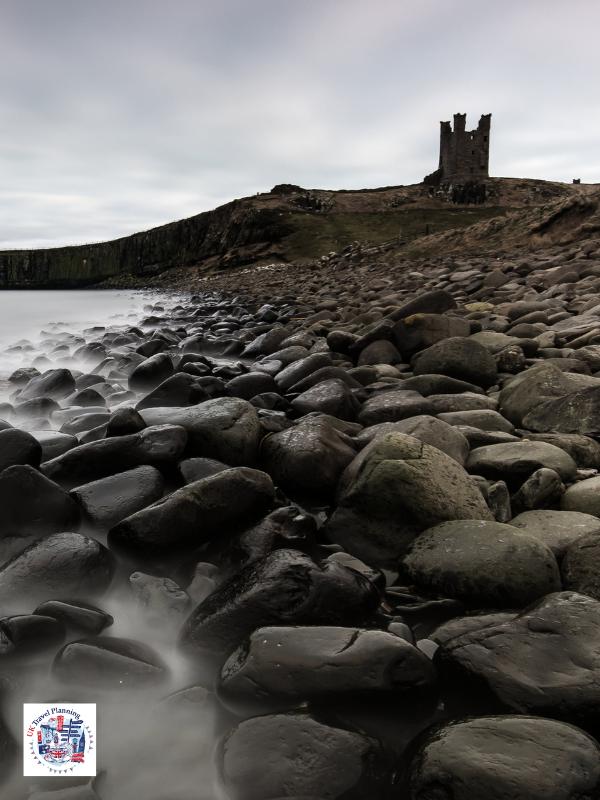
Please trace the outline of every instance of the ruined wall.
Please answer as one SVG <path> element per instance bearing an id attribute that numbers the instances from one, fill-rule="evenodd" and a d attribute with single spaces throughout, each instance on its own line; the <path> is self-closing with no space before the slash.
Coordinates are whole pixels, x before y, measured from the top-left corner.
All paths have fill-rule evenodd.
<path id="1" fill-rule="evenodd" d="M 0 251 L 0 288 L 61 288 L 90 285 L 114 276 L 128 274 L 143 276 L 155 274 L 171 267 L 194 265 L 211 258 L 225 258 L 228 265 L 243 264 L 245 258 L 251 258 L 282 238 L 290 231 L 275 209 L 257 209 L 247 200 L 237 200 L 213 210 L 130 236 L 103 243 L 37 250 Z"/>
<path id="2" fill-rule="evenodd" d="M 481 115 L 477 129 L 466 131 L 466 114 L 456 113 L 453 126 L 449 121 L 441 121 L 440 126 L 440 150 L 438 170 L 425 178 L 425 183 L 431 185 L 456 185 L 477 184 L 489 178 L 489 149 L 491 118 L 491 114 Z"/>

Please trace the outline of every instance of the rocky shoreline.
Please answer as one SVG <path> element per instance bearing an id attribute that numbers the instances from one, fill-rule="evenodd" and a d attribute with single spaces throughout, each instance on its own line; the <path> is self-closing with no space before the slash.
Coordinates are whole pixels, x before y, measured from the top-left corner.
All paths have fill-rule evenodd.
<path id="1" fill-rule="evenodd" d="M 214 798 L 220 790 L 231 800 L 464 800 L 579 800 L 600 795 L 600 573 L 600 240 L 520 255 L 391 262 L 384 251 L 353 247 L 314 265 L 261 267 L 194 283 L 195 294 L 168 297 L 149 306 L 140 324 L 47 334 L 48 363 L 27 364 L 28 343 L 20 344 L 24 365 L 11 376 L 11 397 L 0 409 L 0 494 L 4 511 L 0 545 L 0 777 L 10 798 L 121 798 L 143 789 L 146 798 Z M 125 705 L 142 697 L 144 776 L 98 752 L 104 776 L 89 786 L 38 787 L 17 776 L 14 709 L 42 679 L 58 697 Z"/>

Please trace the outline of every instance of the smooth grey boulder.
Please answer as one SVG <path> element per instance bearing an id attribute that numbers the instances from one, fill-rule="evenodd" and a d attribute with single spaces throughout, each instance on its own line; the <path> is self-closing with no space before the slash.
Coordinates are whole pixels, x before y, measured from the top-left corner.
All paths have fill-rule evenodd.
<path id="1" fill-rule="evenodd" d="M 560 590 L 561 586 L 558 564 L 550 548 L 539 540 L 509 525 L 493 521 L 460 520 L 443 523 L 427 530 L 416 539 L 401 564 L 408 579 L 422 591 L 439 596 L 459 599 L 470 608 L 520 608 L 551 592 Z"/>
<path id="2" fill-rule="evenodd" d="M 503 386 L 499 396 L 501 413 L 517 426 L 527 427 L 524 422 L 529 413 L 537 409 L 540 405 L 557 398 L 561 398 L 592 385 L 600 385 L 597 378 L 562 372 L 556 365 L 542 363 L 523 372 L 513 378 Z M 584 433 L 585 431 L 575 430 L 574 433 Z"/>
<path id="3" fill-rule="evenodd" d="M 42 601 L 64 597 L 84 600 L 102 594 L 111 582 L 115 567 L 114 557 L 100 542 L 77 533 L 66 532 L 53 534 L 29 546 L 22 552 L 0 567 L 0 603 L 3 608 L 21 608 L 24 602 L 29 607 Z"/>
<path id="4" fill-rule="evenodd" d="M 383 791 L 384 775 L 382 753 L 377 741 L 361 733 L 335 727 L 316 720 L 306 713 L 288 713 L 255 717 L 241 722 L 225 737 L 220 749 L 220 771 L 228 796 L 233 800 L 274 800 L 281 798 L 313 796 L 351 800 L 378 799 Z"/>
<path id="5" fill-rule="evenodd" d="M 394 328 L 394 339 L 404 358 L 408 359 L 418 351 L 425 349 L 440 341 L 453 337 L 468 337 L 470 333 L 470 322 L 463 318 L 444 314 L 416 313 L 397 322 Z"/>
<path id="6" fill-rule="evenodd" d="M 253 466 L 257 461 L 261 430 L 260 424 L 256 409 L 247 401 L 239 398 L 227 398 L 223 397 L 206 401 L 195 406 L 184 408 L 155 408 L 142 410 L 141 414 L 147 425 L 171 424 L 183 427 L 188 433 L 188 455 L 212 458 L 233 466 Z"/>
<path id="7" fill-rule="evenodd" d="M 196 377 L 184 372 L 179 372 L 168 377 L 140 400 L 135 407 L 139 411 L 147 408 L 160 407 L 185 407 L 197 404 L 208 399 L 207 393 Z"/>
<path id="8" fill-rule="evenodd" d="M 433 407 L 429 399 L 423 397 L 417 392 L 410 390 L 390 391 L 375 395 L 367 400 L 363 405 L 358 416 L 358 422 L 367 427 L 386 422 L 394 422 L 420 415 L 433 414 Z"/>
<path id="9" fill-rule="evenodd" d="M 467 381 L 486 388 L 495 384 L 497 380 L 497 366 L 494 358 L 485 347 L 468 337 L 451 337 L 438 342 L 416 354 L 412 360 L 414 375 L 437 373 Z"/>
<path id="10" fill-rule="evenodd" d="M 85 603 L 60 600 L 50 600 L 40 604 L 33 613 L 55 618 L 63 623 L 68 631 L 76 631 L 80 633 L 97 634 L 113 624 L 114 620 L 112 616 L 99 608 Z"/>
<path id="11" fill-rule="evenodd" d="M 575 542 L 588 534 L 596 534 L 600 540 L 600 519 L 592 515 L 574 511 L 554 510 L 530 510 L 519 514 L 512 519 L 509 524 L 522 530 L 548 545 L 552 550 L 557 558 L 561 559 L 567 549 Z"/>
<path id="12" fill-rule="evenodd" d="M 523 427 L 532 431 L 545 432 L 558 432 L 597 436 L 600 429 L 600 381 L 597 385 L 582 389 L 571 393 L 566 396 L 540 402 L 527 413 L 523 420 Z"/>
<path id="13" fill-rule="evenodd" d="M 600 601 L 600 530 L 596 530 L 579 537 L 566 548 L 561 566 L 561 571 L 564 588 L 586 595 Z"/>
<path id="14" fill-rule="evenodd" d="M 127 691 L 139 689 L 165 682 L 168 676 L 168 670 L 162 660 L 154 650 L 142 642 L 122 638 L 97 636 L 68 643 L 57 653 L 52 666 L 52 675 L 61 682 L 70 685 L 94 687 L 94 690 L 116 690 Z"/>
<path id="15" fill-rule="evenodd" d="M 38 376 L 32 377 L 19 393 L 18 402 L 43 397 L 48 397 L 56 400 L 64 398 L 75 391 L 75 381 L 71 373 L 68 369 L 51 369 Z"/>
<path id="16" fill-rule="evenodd" d="M 600 748 L 594 739 L 576 727 L 558 721 L 529 716 L 492 716 L 451 722 L 431 730 L 418 742 L 403 782 L 391 796 L 403 800 L 496 800 L 577 800 L 600 797 Z"/>
<path id="17" fill-rule="evenodd" d="M 85 484 L 71 490 L 70 494 L 82 509 L 86 519 L 101 528 L 109 528 L 131 515 L 159 499 L 164 491 L 164 481 L 162 475 L 155 467 L 145 465 Z"/>
<path id="18" fill-rule="evenodd" d="M 270 477 L 266 473 L 249 468 L 238 467 L 225 470 L 185 486 L 152 505 L 133 514 L 114 526 L 109 533 L 109 543 L 112 548 L 148 556 L 205 543 L 214 536 L 223 535 L 234 526 L 243 524 L 247 526 L 267 510 L 274 500 L 274 487 Z"/>
<path id="19" fill-rule="evenodd" d="M 234 377 L 228 381 L 225 388 L 230 396 L 249 400 L 257 395 L 269 392 L 277 392 L 278 388 L 276 383 L 272 376 L 264 372 L 251 372 Z"/>
<path id="20" fill-rule="evenodd" d="M 503 479 L 510 484 L 519 484 L 540 468 L 552 469 L 565 481 L 572 481 L 575 477 L 578 468 L 572 458 L 563 450 L 549 443 L 524 440 L 522 441 L 489 445 L 472 450 L 466 464 L 467 471 L 496 480 Z"/>
<path id="21" fill-rule="evenodd" d="M 441 646 L 436 658 L 449 712 L 453 713 L 460 708 L 460 713 L 504 710 L 513 713 L 546 716 L 576 724 L 597 737 L 600 723 L 600 601 L 574 592 L 564 591 L 547 595 L 511 620 L 468 633 L 450 640 Z"/>
<path id="22" fill-rule="evenodd" d="M 13 428 L 9 428 L 4 430 L 0 430 L 0 473 L 7 468 L 16 465 L 29 465 L 35 468 L 40 466 L 42 455 L 42 448 L 38 441 L 29 433 L 25 431 Z"/>
<path id="23" fill-rule="evenodd" d="M 72 449 L 62 455 L 43 464 L 42 471 L 47 477 L 68 489 L 145 464 L 158 467 L 170 465 L 178 461 L 182 455 L 187 443 L 187 433 L 181 426 L 164 424 L 151 426 L 135 434 L 114 437 L 88 443 Z"/>
<path id="24" fill-rule="evenodd" d="M 185 484 L 189 484 L 230 468 L 227 465 L 213 459 L 198 457 L 182 460 L 178 466 L 178 470 Z"/>
<path id="25" fill-rule="evenodd" d="M 341 545 L 349 552 L 373 566 L 396 567 L 398 558 L 402 555 L 418 533 L 444 520 L 471 519 L 491 520 L 492 516 L 479 490 L 462 467 L 453 459 L 438 449 L 402 433 L 386 433 L 366 446 L 344 471 L 338 489 L 339 503 L 325 526 L 325 534 L 329 540 Z"/>
<path id="26" fill-rule="evenodd" d="M 514 427 L 511 423 L 495 410 L 489 409 L 475 409 L 473 410 L 467 410 L 451 412 L 443 412 L 439 414 L 439 419 L 453 426 L 467 426 L 477 428 L 486 431 L 498 431 L 508 433 L 514 432 Z"/>
<path id="27" fill-rule="evenodd" d="M 27 464 L 7 468 L 0 475 L 0 506 L 2 513 L 0 520 L 0 538 L 12 536 L 36 536 L 63 531 L 77 526 L 80 516 L 79 508 L 72 498 L 58 485 Z"/>
<path id="28" fill-rule="evenodd" d="M 292 387 L 300 381 L 304 379 L 317 370 L 332 365 L 331 357 L 324 353 L 314 353 L 304 358 L 294 361 L 283 369 L 275 376 L 275 380 L 280 390 L 286 392 Z"/>
<path id="29" fill-rule="evenodd" d="M 233 653 L 222 668 L 218 692 L 221 701 L 231 708 L 243 712 L 292 708 L 306 702 L 345 700 L 394 700 L 408 693 L 425 692 L 435 695 L 436 675 L 431 661 L 411 644 L 393 634 L 378 630 L 320 626 L 310 627 L 261 627 L 251 635 L 249 640 Z"/>
<path id="30" fill-rule="evenodd" d="M 275 482 L 291 495 L 304 495 L 331 496 L 343 471 L 355 456 L 355 450 L 352 440 L 323 418 L 305 418 L 296 425 L 279 432 L 266 436 L 262 443 L 261 449 L 262 463 Z"/>
<path id="31" fill-rule="evenodd" d="M 561 499 L 561 509 L 564 511 L 576 511 L 600 518 L 600 476 L 596 476 L 575 483 L 567 488 Z"/>
<path id="32" fill-rule="evenodd" d="M 383 433 L 397 432 L 409 435 L 444 452 L 463 466 L 469 453 L 469 443 L 463 434 L 439 418 L 427 415 L 420 415 L 396 422 L 383 423 L 365 428 L 356 438 L 359 445 L 364 446 Z"/>
<path id="33" fill-rule="evenodd" d="M 135 391 L 148 391 L 155 388 L 171 375 L 174 371 L 173 360 L 165 353 L 158 353 L 144 360 L 135 367 L 129 376 L 128 383 L 129 388 Z"/>
<path id="34" fill-rule="evenodd" d="M 31 435 L 39 442 L 42 448 L 42 452 L 41 461 L 44 462 L 60 455 L 78 445 L 78 441 L 76 436 L 55 431 L 47 430 L 31 431 Z"/>
<path id="35" fill-rule="evenodd" d="M 600 443 L 590 437 L 577 434 L 553 433 L 538 433 L 528 432 L 527 436 L 530 440 L 547 442 L 561 448 L 571 456 L 579 468 L 583 469 L 588 468 L 600 469 Z"/>
<path id="36" fill-rule="evenodd" d="M 133 407 L 121 407 L 112 412 L 106 427 L 106 438 L 137 433 L 145 429 L 146 425 L 140 414 Z"/>
<path id="37" fill-rule="evenodd" d="M 360 408 L 360 402 L 345 382 L 336 378 L 332 378 L 321 382 L 307 389 L 291 401 L 292 408 L 300 415 L 316 412 L 332 415 L 340 419 L 354 421 Z"/>

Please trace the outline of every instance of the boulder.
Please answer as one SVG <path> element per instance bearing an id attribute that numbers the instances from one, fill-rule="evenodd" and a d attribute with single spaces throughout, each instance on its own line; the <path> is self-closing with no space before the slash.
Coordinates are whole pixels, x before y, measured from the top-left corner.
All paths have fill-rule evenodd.
<path id="1" fill-rule="evenodd" d="M 486 348 L 467 337 L 451 337 L 437 343 L 418 353 L 412 360 L 415 375 L 437 373 L 474 383 L 478 386 L 487 387 L 494 385 L 497 380 L 497 369 L 495 360 Z"/>
<path id="2" fill-rule="evenodd" d="M 61 487 L 30 466 L 22 465 L 7 468 L 0 475 L 0 506 L 2 510 L 2 517 L 0 521 L 0 538 L 14 536 L 36 536 L 68 530 L 78 524 L 80 515 L 78 506 Z"/>
<path id="3" fill-rule="evenodd" d="M 561 499 L 561 509 L 564 511 L 575 511 L 600 518 L 600 476 L 596 476 L 578 482 L 568 487 Z"/>
<path id="4" fill-rule="evenodd" d="M 20 607 L 25 601 L 28 607 L 41 601 L 63 596 L 84 600 L 103 593 L 112 581 L 115 564 L 113 555 L 99 542 L 80 534 L 67 532 L 53 534 L 29 546 L 22 552 L 0 567 L 0 604 L 3 608 Z"/>
<path id="5" fill-rule="evenodd" d="M 420 590 L 434 595 L 459 599 L 467 606 L 473 608 L 520 608 L 550 592 L 560 590 L 561 586 L 557 562 L 550 548 L 538 539 L 508 525 L 493 521 L 460 520 L 442 523 L 424 532 L 416 539 L 402 563 L 407 578 Z"/>
<path id="6" fill-rule="evenodd" d="M 174 370 L 172 359 L 165 353 L 158 353 L 144 360 L 135 367 L 129 376 L 128 383 L 129 388 L 134 391 L 148 391 L 155 388 L 171 375 L 173 374 Z"/>
<path id="7" fill-rule="evenodd" d="M 262 443 L 261 454 L 264 467 L 276 483 L 292 496 L 303 495 L 331 496 L 334 492 L 341 474 L 355 456 L 355 449 L 350 438 L 334 427 L 327 419 L 315 417 L 302 420 L 296 425 L 279 432 L 266 436 Z"/>
<path id="8" fill-rule="evenodd" d="M 159 408 L 145 409 L 141 413 L 147 425 L 160 425 L 166 423 L 183 427 L 188 435 L 188 454 L 216 459 L 232 466 L 250 466 L 256 463 L 261 432 L 259 419 L 255 408 L 246 400 L 235 398 L 217 398 L 186 408 Z"/>
<path id="9" fill-rule="evenodd" d="M 591 532 L 577 538 L 566 548 L 561 566 L 561 571 L 564 588 L 586 595 L 600 601 L 600 531 L 596 529 Z"/>
<path id="10" fill-rule="evenodd" d="M 178 372 L 164 380 L 137 403 L 136 410 L 140 411 L 147 408 L 162 407 L 184 407 L 194 405 L 208 399 L 207 393 L 196 377 L 184 372 Z"/>
<path id="11" fill-rule="evenodd" d="M 339 504 L 325 526 L 325 533 L 329 540 L 342 545 L 346 550 L 374 566 L 394 566 L 418 533 L 442 521 L 462 519 L 493 519 L 491 514 L 480 492 L 461 466 L 443 452 L 410 436 L 399 433 L 388 433 L 373 440 L 349 465 L 341 478 L 338 490 Z"/>
<path id="12" fill-rule="evenodd" d="M 316 412 L 332 415 L 340 419 L 354 421 L 360 408 L 360 403 L 346 383 L 341 380 L 334 378 L 319 383 L 304 391 L 291 402 L 292 408 L 300 415 Z"/>
<path id="13" fill-rule="evenodd" d="M 530 510 L 519 514 L 510 521 L 510 525 L 518 528 L 548 545 L 558 559 L 562 558 L 566 550 L 575 542 L 588 534 L 596 535 L 600 538 L 600 519 L 592 515 L 574 511 L 540 510 Z"/>
<path id="14" fill-rule="evenodd" d="M 468 800 L 577 800 L 597 797 L 600 793 L 600 749 L 596 741 L 576 727 L 556 721 L 529 716 L 492 716 L 451 722 L 428 731 L 415 748 L 404 779 L 392 797 L 413 800 L 437 799 Z"/>
<path id="15" fill-rule="evenodd" d="M 597 737 L 600 721 L 600 602 L 590 597 L 567 591 L 549 594 L 511 620 L 456 637 L 442 645 L 436 657 L 449 713 L 461 713 L 504 710 L 513 713 L 546 716 L 576 724 Z"/>
<path id="16" fill-rule="evenodd" d="M 256 717 L 240 722 L 225 738 L 220 749 L 220 764 L 221 774 L 228 796 L 233 800 L 275 800 L 281 798 L 306 797 L 343 798 L 347 800 L 380 800 L 383 790 L 383 761 L 379 743 L 361 733 L 335 727 L 317 720 L 305 713 L 288 713 Z"/>
<path id="17" fill-rule="evenodd" d="M 394 327 L 394 339 L 403 357 L 408 359 L 417 352 L 429 347 L 442 340 L 454 337 L 468 337 L 470 333 L 470 324 L 468 320 L 460 317 L 441 314 L 416 313 L 398 321 Z"/>
<path id="18" fill-rule="evenodd" d="M 417 392 L 409 390 L 403 391 L 389 391 L 377 394 L 367 400 L 363 405 L 358 416 L 358 421 L 365 426 L 371 426 L 386 422 L 396 422 L 407 418 L 434 413 L 431 403 L 428 399 L 423 397 Z"/>
<path id="19" fill-rule="evenodd" d="M 111 626 L 115 620 L 111 615 L 96 607 L 88 604 L 59 600 L 50 600 L 42 603 L 35 609 L 34 614 L 39 614 L 59 620 L 64 624 L 68 631 L 76 631 L 89 634 L 98 634 L 107 627 Z"/>
<path id="20" fill-rule="evenodd" d="M 469 455 L 466 466 L 467 471 L 493 479 L 503 479 L 510 485 L 519 485 L 535 471 L 541 468 L 553 469 L 565 481 L 574 480 L 577 470 L 575 462 L 565 451 L 549 443 L 524 440 L 522 441 L 490 445 L 474 449 Z"/>
<path id="21" fill-rule="evenodd" d="M 114 526 L 109 533 L 109 543 L 111 548 L 138 553 L 149 557 L 153 555 L 202 544 L 217 535 L 223 535 L 236 526 L 249 523 L 267 510 L 274 500 L 274 489 L 271 479 L 266 473 L 249 468 L 239 467 L 225 470 L 185 486 L 152 505 L 133 514 Z"/>
<path id="22" fill-rule="evenodd" d="M 32 377 L 20 392 L 18 398 L 19 402 L 36 398 L 47 397 L 56 400 L 64 398 L 71 394 L 75 391 L 75 381 L 71 373 L 68 369 L 53 369 L 45 372 L 41 375 Z"/>
<path id="23" fill-rule="evenodd" d="M 70 685 L 94 687 L 94 690 L 114 690 L 129 691 L 143 688 L 165 682 L 168 676 L 167 667 L 153 649 L 141 642 L 122 638 L 97 636 L 68 643 L 57 653 L 52 666 L 52 675 L 62 683 Z"/>
<path id="24" fill-rule="evenodd" d="M 80 445 L 45 463 L 42 467 L 42 472 L 49 478 L 68 489 L 142 465 L 161 467 L 173 464 L 179 460 L 186 446 L 187 440 L 187 433 L 181 426 L 164 424 L 152 426 L 144 429 L 140 433 L 113 437 Z"/>
<path id="25" fill-rule="evenodd" d="M 356 437 L 359 445 L 363 446 L 377 437 L 389 432 L 397 432 L 409 435 L 444 452 L 463 466 L 469 453 L 469 443 L 463 434 L 439 418 L 427 415 L 418 415 L 401 421 L 381 423 L 366 428 Z"/>
<path id="26" fill-rule="evenodd" d="M 393 634 L 377 630 L 363 630 L 347 627 L 265 627 L 253 632 L 249 640 L 233 653 L 222 668 L 218 692 L 220 699 L 229 707 L 242 712 L 293 708 L 308 702 L 343 700 L 386 700 L 390 702 L 399 697 L 417 692 L 435 694 L 435 672 L 430 660 L 411 644 Z"/>
<path id="27" fill-rule="evenodd" d="M 113 475 L 79 486 L 71 491 L 71 496 L 80 505 L 87 520 L 102 528 L 109 528 L 138 511 L 156 501 L 162 496 L 164 489 L 164 481 L 161 474 L 155 467 L 144 465 L 131 470 Z"/>
<path id="28" fill-rule="evenodd" d="M 40 466 L 42 455 L 42 448 L 38 441 L 29 433 L 25 431 L 13 428 L 0 430 L 0 473 L 7 468 L 16 465 L 29 465 L 35 468 Z"/>

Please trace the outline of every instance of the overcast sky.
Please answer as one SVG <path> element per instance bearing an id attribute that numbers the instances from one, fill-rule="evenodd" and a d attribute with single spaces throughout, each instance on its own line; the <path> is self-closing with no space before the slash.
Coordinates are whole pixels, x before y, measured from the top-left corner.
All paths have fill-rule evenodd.
<path id="1" fill-rule="evenodd" d="M 490 174 L 600 182 L 600 3 L 596 0 L 337 0 L 0 0 L 0 248 L 44 246 L 108 239 L 193 214 L 286 181 L 317 188 L 362 188 L 418 182 L 438 165 L 439 122 L 457 111 L 468 112 L 467 127 L 474 127 L 481 113 L 492 112 Z"/>

